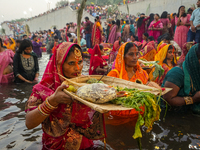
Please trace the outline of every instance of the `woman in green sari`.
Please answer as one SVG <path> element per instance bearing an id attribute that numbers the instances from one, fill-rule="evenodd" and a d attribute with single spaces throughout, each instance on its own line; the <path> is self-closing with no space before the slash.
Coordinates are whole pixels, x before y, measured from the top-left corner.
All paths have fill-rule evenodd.
<path id="1" fill-rule="evenodd" d="M 163 98 L 167 101 L 169 105 L 174 106 L 182 106 L 187 105 L 185 108 L 191 109 L 194 115 L 195 114 L 200 115 L 200 44 L 195 44 L 189 51 L 182 65 L 182 66 L 172 68 L 167 74 L 163 82 L 162 87 L 172 88 L 173 90 L 163 96 Z"/>

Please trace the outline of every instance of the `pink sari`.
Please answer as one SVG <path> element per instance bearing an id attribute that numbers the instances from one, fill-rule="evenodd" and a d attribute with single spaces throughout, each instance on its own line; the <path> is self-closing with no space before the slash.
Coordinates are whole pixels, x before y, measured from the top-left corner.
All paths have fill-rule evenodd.
<path id="1" fill-rule="evenodd" d="M 13 63 L 13 59 L 15 54 L 13 54 L 15 53 L 11 50 L 8 49 L 0 53 L 0 83 L 9 83 L 14 81 L 14 76 L 13 72 L 9 74 L 3 75 L 3 73 L 5 69 L 8 65 L 11 65 L 12 67 Z"/>
<path id="2" fill-rule="evenodd" d="M 110 35 L 109 33 L 108 43 L 110 43 L 114 44 L 114 43 L 116 40 L 116 33 L 117 25 L 113 25 L 115 26 L 111 29 Z"/>
<path id="3" fill-rule="evenodd" d="M 160 21 L 154 22 L 156 21 L 152 21 L 149 26 L 149 28 L 153 28 L 151 27 L 156 28 L 163 28 L 162 22 Z M 150 30 L 150 36 L 153 36 L 155 40 L 156 42 L 158 38 L 161 34 L 161 31 L 157 30 Z"/>
<path id="4" fill-rule="evenodd" d="M 42 139 L 43 145 L 43 150 L 47 150 L 51 149 L 58 150 L 73 150 L 84 149 L 89 148 L 93 146 L 93 140 L 104 138 L 106 136 L 105 132 L 103 115 L 95 111 L 83 104 L 79 102 L 74 100 L 71 104 L 59 104 L 57 109 L 52 112 L 42 123 L 43 135 Z M 40 83 L 34 86 L 32 91 L 33 91 L 28 101 L 27 100 L 25 111 L 28 112 L 32 110 L 37 108 L 46 98 L 54 93 L 56 89 L 60 86 L 63 81 L 63 79 L 59 77 L 57 73 L 58 73 L 64 76 L 63 73 L 62 67 L 65 61 L 65 59 L 68 54 L 69 50 L 75 46 L 80 47 L 76 44 L 68 42 L 64 42 L 58 46 L 50 60 L 47 66 L 42 79 Z"/>
<path id="5" fill-rule="evenodd" d="M 190 29 L 186 26 L 182 25 L 178 26 L 177 25 L 174 37 L 174 41 L 179 45 L 181 49 L 183 49 L 183 45 L 187 42 L 187 34 L 189 30 Z M 184 25 L 185 24 L 190 22 L 190 15 L 185 16 L 187 17 L 181 17 L 181 21 Z M 175 20 L 175 24 L 177 24 L 178 19 L 176 16 Z"/>

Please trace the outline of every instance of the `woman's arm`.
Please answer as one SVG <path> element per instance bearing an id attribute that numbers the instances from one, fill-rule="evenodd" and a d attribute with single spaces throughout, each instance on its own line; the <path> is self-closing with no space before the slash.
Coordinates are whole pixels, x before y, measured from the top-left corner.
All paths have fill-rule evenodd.
<path id="1" fill-rule="evenodd" d="M 166 81 L 165 86 L 165 87 L 170 88 L 174 89 L 173 90 L 164 95 L 163 98 L 172 106 L 181 106 L 186 105 L 186 103 L 184 97 L 181 97 L 177 96 L 178 93 L 180 89 L 179 87 L 171 82 Z M 198 92 L 192 97 L 193 103 L 198 102 L 200 101 L 200 92 Z"/>
<path id="2" fill-rule="evenodd" d="M 72 101 L 71 97 L 67 95 L 67 94 L 63 92 L 63 89 L 65 89 L 69 86 L 63 85 L 62 85 L 58 87 L 54 94 L 53 94 L 48 98 L 47 98 L 50 105 L 54 107 L 56 107 L 60 104 L 70 104 Z M 42 115 L 42 114 L 38 108 L 36 109 L 35 109 L 31 111 L 26 114 L 26 126 L 28 129 L 32 129 L 36 127 L 44 121 L 48 116 L 46 116 Z"/>
<path id="3" fill-rule="evenodd" d="M 105 72 L 103 73 L 107 72 L 107 69 L 100 68 L 100 67 L 99 65 L 96 69 L 96 72 Z"/>

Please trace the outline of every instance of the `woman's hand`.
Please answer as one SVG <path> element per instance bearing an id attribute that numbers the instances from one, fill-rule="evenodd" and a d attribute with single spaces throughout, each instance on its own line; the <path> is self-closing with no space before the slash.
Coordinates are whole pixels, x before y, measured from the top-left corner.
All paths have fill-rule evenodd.
<path id="1" fill-rule="evenodd" d="M 69 87 L 70 86 L 66 85 L 62 84 L 64 85 L 59 86 L 56 90 L 54 94 L 49 97 L 49 102 L 52 106 L 57 107 L 60 103 L 65 104 L 70 104 L 72 102 L 72 98 L 70 96 L 63 92 L 63 90 Z"/>
<path id="2" fill-rule="evenodd" d="M 161 87 L 156 83 L 151 81 L 147 83 L 147 87 L 148 86 L 156 88 L 161 89 Z"/>

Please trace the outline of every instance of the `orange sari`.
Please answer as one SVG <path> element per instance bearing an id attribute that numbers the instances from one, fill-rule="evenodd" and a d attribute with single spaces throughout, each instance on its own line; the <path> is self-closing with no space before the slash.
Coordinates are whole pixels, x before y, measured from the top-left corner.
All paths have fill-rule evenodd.
<path id="1" fill-rule="evenodd" d="M 141 58 L 146 60 L 149 61 L 154 61 L 155 56 L 157 51 L 156 52 L 155 45 L 154 41 L 152 41 L 148 43 L 145 47 L 143 51 L 143 56 Z"/>
<path id="2" fill-rule="evenodd" d="M 134 69 L 135 69 L 135 75 L 129 80 L 127 71 L 125 70 L 125 66 L 124 55 L 125 47 L 127 43 L 124 43 L 120 48 L 118 52 L 118 54 L 116 58 L 115 69 L 110 72 L 109 72 L 108 76 L 114 77 L 122 79 L 127 80 L 134 82 L 137 80 L 139 80 L 144 84 L 146 84 L 148 81 L 148 76 L 147 72 L 142 69 L 139 64 L 138 62 L 137 65 Z M 131 121 L 135 121 L 138 117 L 138 112 L 134 109 L 130 110 L 124 111 L 111 111 L 105 115 L 108 117 L 107 119 L 106 117 L 106 122 L 107 124 L 118 125 L 130 122 Z M 144 107 L 141 107 L 142 110 L 144 110 Z M 108 118 L 113 118 L 111 121 L 111 119 L 109 120 Z"/>

